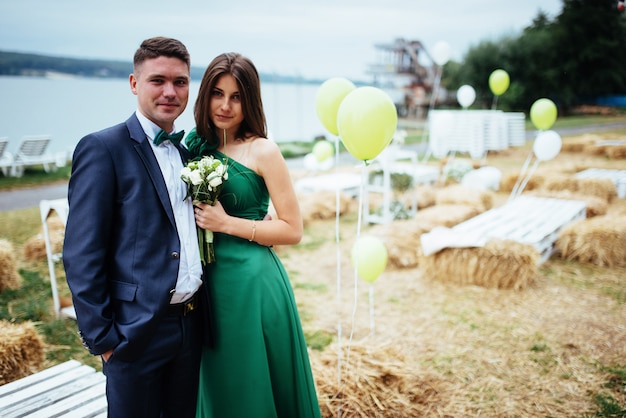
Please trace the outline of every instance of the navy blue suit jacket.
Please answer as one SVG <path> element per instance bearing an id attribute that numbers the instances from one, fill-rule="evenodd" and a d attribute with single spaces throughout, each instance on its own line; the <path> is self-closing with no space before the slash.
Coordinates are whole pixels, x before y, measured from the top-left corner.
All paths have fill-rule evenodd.
<path id="1" fill-rule="evenodd" d="M 72 295 L 83 343 L 93 355 L 98 355 L 115 348 L 114 354 L 120 359 L 131 361 L 141 354 L 161 318 L 166 312 L 177 278 L 179 263 L 180 243 L 166 185 L 150 144 L 134 113 L 126 122 L 86 136 L 79 141 L 74 154 L 68 194 L 69 210 L 64 243 L 63 258 L 67 279 Z M 186 162 L 187 151 L 179 145 L 182 160 Z"/>

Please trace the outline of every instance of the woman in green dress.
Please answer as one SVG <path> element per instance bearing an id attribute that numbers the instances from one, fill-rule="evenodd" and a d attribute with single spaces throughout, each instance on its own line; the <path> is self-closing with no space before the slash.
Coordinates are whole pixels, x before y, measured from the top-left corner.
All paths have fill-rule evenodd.
<path id="1" fill-rule="evenodd" d="M 186 139 L 186 145 L 195 157 L 211 155 L 224 161 L 228 168 L 228 180 L 224 183 L 218 202 L 213 206 L 200 203 L 196 209 L 196 225 L 214 232 L 215 262 L 208 265 L 207 270 L 215 327 L 215 345 L 203 351 L 197 417 L 260 418 L 280 417 L 289 418 L 321 417 L 306 345 L 292 288 L 286 272 L 271 245 L 294 245 L 302 239 L 303 227 L 299 206 L 286 163 L 276 143 L 267 139 L 267 127 L 262 104 L 258 71 L 249 59 L 235 52 L 217 56 L 209 65 L 200 86 L 194 112 L 196 127 Z M 275 212 L 271 219 L 264 220 L 271 199 Z"/>

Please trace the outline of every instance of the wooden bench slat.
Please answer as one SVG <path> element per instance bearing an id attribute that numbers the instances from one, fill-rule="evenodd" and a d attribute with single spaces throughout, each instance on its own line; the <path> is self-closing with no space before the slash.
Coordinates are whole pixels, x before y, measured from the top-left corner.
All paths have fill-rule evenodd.
<path id="1" fill-rule="evenodd" d="M 25 387 L 21 390 L 13 393 L 0 399 L 0 416 L 3 416 L 4 410 L 9 410 L 15 405 L 27 400 L 29 404 L 39 402 L 39 398 L 45 400 L 58 395 L 58 392 L 66 391 L 66 388 L 75 387 L 77 391 L 83 384 L 81 378 L 95 374 L 95 369 L 88 366 L 81 366 L 77 368 L 71 369 L 64 373 L 30 386 Z"/>
<path id="2" fill-rule="evenodd" d="M 91 417 L 95 418 L 98 417 L 107 418 L 107 401 L 105 396 L 101 397 L 93 400 L 93 401 L 67 413 L 66 414 L 58 415 L 59 418 L 63 417 L 68 418 L 87 417 Z"/>
<path id="3" fill-rule="evenodd" d="M 0 406 L 3 404 L 2 401 L 5 396 L 12 393 L 20 390 L 33 384 L 50 378 L 63 373 L 69 370 L 80 367 L 81 363 L 75 360 L 70 360 L 51 367 L 34 374 L 30 375 L 18 380 L 0 386 Z"/>
<path id="4" fill-rule="evenodd" d="M 29 415 L 29 418 L 46 418 L 54 416 L 61 416 L 69 414 L 75 417 L 91 415 L 102 411 L 106 411 L 106 397 L 105 392 L 106 380 L 105 376 L 100 373 L 96 373 L 95 376 L 98 383 L 83 390 L 76 392 L 62 400 L 53 404 L 39 409 L 35 412 Z"/>
<path id="5" fill-rule="evenodd" d="M 99 374 L 95 372 L 91 374 L 70 382 L 65 385 L 56 387 L 54 389 L 38 393 L 10 406 L 6 409 L 0 410 L 0 416 L 7 417 L 20 417 L 32 413 L 48 406 L 64 400 L 76 393 L 87 389 L 102 382 L 103 375 L 99 377 Z"/>

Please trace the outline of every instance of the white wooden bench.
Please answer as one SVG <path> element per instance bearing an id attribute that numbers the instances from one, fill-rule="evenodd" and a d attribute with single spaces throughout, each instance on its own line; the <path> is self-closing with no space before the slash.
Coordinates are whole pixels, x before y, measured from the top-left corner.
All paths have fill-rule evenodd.
<path id="1" fill-rule="evenodd" d="M 554 245 L 562 228 L 573 221 L 586 218 L 586 203 L 581 201 L 523 196 L 520 196 L 502 206 L 487 211 L 455 226 L 451 230 L 465 233 L 469 233 L 486 238 L 497 238 L 510 240 L 533 245 L 540 253 L 540 263 L 544 262 L 554 253 Z"/>
<path id="2" fill-rule="evenodd" d="M 617 196 L 620 198 L 626 198 L 626 170 L 598 169 L 600 168 L 591 168 L 580 172 L 576 174 L 576 178 L 595 178 L 602 179 L 607 178 L 613 181 L 616 186 Z"/>
<path id="3" fill-rule="evenodd" d="M 33 418 L 64 417 L 80 418 L 85 417 L 107 417 L 107 404 L 105 392 L 105 376 L 100 372 L 75 360 L 68 361 L 15 381 L 0 386 L 0 417 L 6 418 L 29 417 Z"/>

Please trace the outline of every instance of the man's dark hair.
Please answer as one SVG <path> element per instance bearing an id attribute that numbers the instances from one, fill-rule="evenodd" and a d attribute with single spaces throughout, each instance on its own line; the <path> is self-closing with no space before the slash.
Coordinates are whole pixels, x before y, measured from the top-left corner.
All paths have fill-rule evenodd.
<path id="1" fill-rule="evenodd" d="M 188 51 L 184 44 L 176 39 L 164 37 L 155 37 L 144 40 L 135 53 L 133 63 L 135 72 L 137 71 L 137 67 L 142 64 L 145 60 L 157 58 L 163 56 L 177 58 L 186 63 L 189 68 L 190 66 L 190 56 Z"/>

